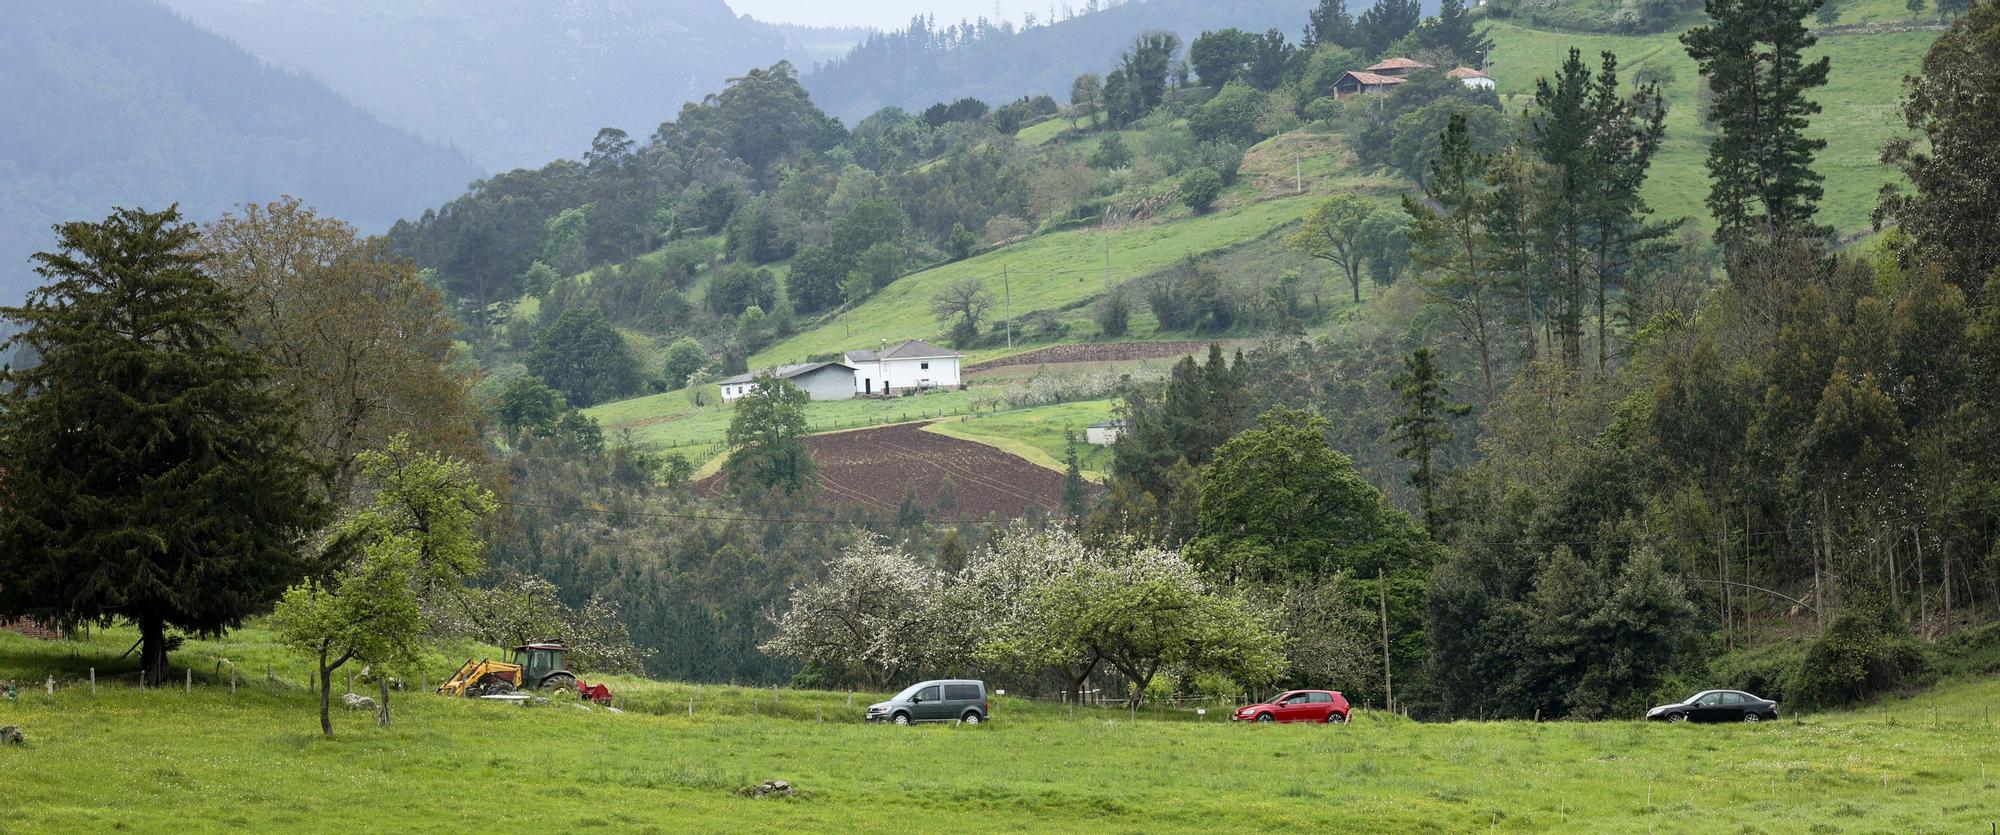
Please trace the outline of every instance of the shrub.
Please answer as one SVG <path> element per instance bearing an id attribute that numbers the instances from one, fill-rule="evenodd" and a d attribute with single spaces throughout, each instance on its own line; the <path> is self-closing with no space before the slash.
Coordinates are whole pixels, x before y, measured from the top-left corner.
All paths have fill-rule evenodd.
<path id="1" fill-rule="evenodd" d="M 1884 607 L 1866 604 L 1843 610 L 1820 638 L 1810 643 L 1784 689 L 1786 699 L 1802 707 L 1829 707 L 1850 705 L 1920 681 L 1929 668 L 1921 648 L 1904 634 L 1897 619 Z"/>
<path id="2" fill-rule="evenodd" d="M 1800 641 L 1787 641 L 1765 647 L 1735 651 L 1720 656 L 1709 663 L 1710 679 L 1691 690 L 1670 697 L 1678 699 L 1709 686 L 1739 689 L 1782 702 L 1792 700 L 1793 696 L 1787 689 L 1807 655 L 1807 643 Z"/>
<path id="3" fill-rule="evenodd" d="M 1221 176 L 1213 169 L 1205 167 L 1189 170 L 1182 178 L 1180 184 L 1180 192 L 1183 202 L 1197 214 L 1208 212 L 1222 192 L 1223 184 Z"/>

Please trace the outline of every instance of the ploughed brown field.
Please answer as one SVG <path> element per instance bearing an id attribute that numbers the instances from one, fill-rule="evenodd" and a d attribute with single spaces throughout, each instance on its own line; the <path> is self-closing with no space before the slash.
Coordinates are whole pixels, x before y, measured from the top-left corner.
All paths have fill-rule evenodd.
<path id="1" fill-rule="evenodd" d="M 1024 517 L 1031 506 L 1053 514 L 1058 509 L 1065 476 L 993 447 L 923 431 L 924 423 L 909 423 L 809 436 L 806 440 L 818 469 L 818 500 L 827 506 L 860 508 L 879 513 L 895 514 L 907 492 L 913 489 L 927 516 L 968 519 Z M 940 489 L 948 476 L 956 494 L 955 507 L 947 512 L 936 509 Z M 710 495 L 720 494 L 725 485 L 720 474 L 699 481 L 694 489 Z"/>
<path id="2" fill-rule="evenodd" d="M 1005 519 L 1026 515 L 1030 506 L 1053 513 L 1059 506 L 1064 476 L 992 447 L 923 431 L 923 424 L 912 423 L 811 436 L 807 440 L 819 469 L 820 499 L 826 503 L 895 513 L 907 491 L 914 489 L 919 503 L 932 515 L 976 520 L 991 515 Z M 948 476 L 956 494 L 955 508 L 943 514 L 935 510 L 940 487 Z"/>

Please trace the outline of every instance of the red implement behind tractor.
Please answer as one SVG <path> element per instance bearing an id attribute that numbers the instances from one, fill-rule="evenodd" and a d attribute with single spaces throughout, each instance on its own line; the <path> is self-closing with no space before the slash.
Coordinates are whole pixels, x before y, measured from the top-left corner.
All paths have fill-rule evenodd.
<path id="1" fill-rule="evenodd" d="M 612 696 L 607 686 L 603 684 L 590 685 L 579 681 L 577 685 L 579 697 L 585 700 L 602 705 L 610 705 L 612 701 Z"/>

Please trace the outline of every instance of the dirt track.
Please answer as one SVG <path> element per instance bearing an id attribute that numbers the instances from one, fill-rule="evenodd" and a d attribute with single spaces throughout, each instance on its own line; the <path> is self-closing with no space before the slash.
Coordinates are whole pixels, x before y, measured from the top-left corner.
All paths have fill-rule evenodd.
<path id="1" fill-rule="evenodd" d="M 964 372 L 968 374 L 995 368 L 1027 365 L 1087 362 L 1105 362 L 1173 358 L 1189 355 L 1205 356 L 1210 342 L 1206 341 L 1165 342 L 1080 343 L 1056 345 L 972 364 L 965 367 Z"/>

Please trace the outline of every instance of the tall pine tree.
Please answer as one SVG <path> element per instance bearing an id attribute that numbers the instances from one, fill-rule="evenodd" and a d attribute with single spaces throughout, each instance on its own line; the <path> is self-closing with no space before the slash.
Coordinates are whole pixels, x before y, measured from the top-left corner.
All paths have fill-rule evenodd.
<path id="1" fill-rule="evenodd" d="M 1436 458 L 1439 452 L 1455 438 L 1448 420 L 1470 413 L 1470 406 L 1451 403 L 1439 369 L 1429 348 L 1420 346 L 1406 359 L 1404 371 L 1392 380 L 1402 411 L 1391 423 L 1391 440 L 1398 444 L 1396 452 L 1399 457 L 1412 461 L 1414 466 L 1408 481 L 1418 490 L 1419 504 L 1425 524 L 1435 529 L 1438 521 L 1436 517 L 1436 488 L 1440 480 Z"/>
<path id="2" fill-rule="evenodd" d="M 1802 22 L 1826 0 L 1706 0 L 1705 9 L 1713 23 L 1684 32 L 1680 39 L 1715 93 L 1710 114 L 1719 131 L 1709 150 L 1707 165 L 1713 182 L 1707 203 L 1716 220 L 1718 240 L 1727 245 L 1744 244 L 1746 236 L 1757 235 L 1767 240 L 1819 238 L 1828 232 L 1812 223 L 1822 194 L 1821 177 L 1812 167 L 1814 156 L 1827 143 L 1804 135 L 1811 117 L 1821 109 L 1806 93 L 1826 83 L 1831 60 L 1825 56 L 1807 63 L 1802 54 L 1817 41 Z"/>
<path id="3" fill-rule="evenodd" d="M 267 367 L 239 333 L 240 301 L 207 273 L 195 230 L 172 208 L 160 213 L 121 209 L 100 223 L 75 222 L 58 226 L 59 251 L 34 256 L 46 284 L 3 315 L 25 328 L 12 342 L 40 355 L 35 365 L 0 374 L 0 556 L 0 615 L 28 615 L 69 625 L 127 620 L 139 626 L 144 680 L 162 684 L 167 674 L 167 629 L 215 635 L 264 610 L 309 569 L 299 555 L 302 543 L 326 519 L 326 506 L 313 487 L 319 468 L 303 450 L 296 407 L 273 393 Z"/>

